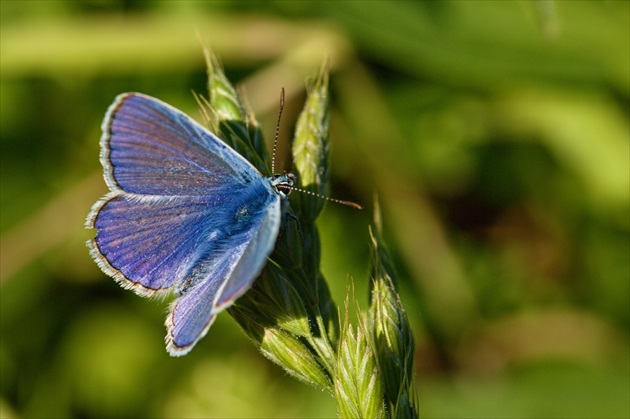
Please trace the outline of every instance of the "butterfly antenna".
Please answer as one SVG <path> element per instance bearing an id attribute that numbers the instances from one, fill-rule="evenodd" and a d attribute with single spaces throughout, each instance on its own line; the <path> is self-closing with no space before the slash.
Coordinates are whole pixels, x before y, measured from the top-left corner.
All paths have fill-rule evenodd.
<path id="1" fill-rule="evenodd" d="M 328 201 L 340 204 L 362 210 L 363 206 L 354 202 L 341 200 L 335 198 L 331 198 L 326 196 L 303 189 L 295 187 L 289 187 L 291 190 L 317 197 Z"/>
<path id="2" fill-rule="evenodd" d="M 285 91 L 283 87 L 281 90 L 280 104 L 277 123 L 276 128 L 275 137 L 273 146 L 272 157 L 272 174 L 276 173 L 275 172 L 275 159 L 276 153 L 279 134 L 280 123 L 283 109 L 284 105 L 285 95 Z"/>

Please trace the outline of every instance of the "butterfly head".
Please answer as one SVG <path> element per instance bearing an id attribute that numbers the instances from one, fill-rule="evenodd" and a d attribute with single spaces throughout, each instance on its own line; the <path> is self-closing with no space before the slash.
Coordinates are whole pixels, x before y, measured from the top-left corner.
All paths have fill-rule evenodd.
<path id="1" fill-rule="evenodd" d="M 296 178 L 291 172 L 286 174 L 276 174 L 271 177 L 271 184 L 283 197 L 287 197 L 293 188 L 294 183 Z"/>

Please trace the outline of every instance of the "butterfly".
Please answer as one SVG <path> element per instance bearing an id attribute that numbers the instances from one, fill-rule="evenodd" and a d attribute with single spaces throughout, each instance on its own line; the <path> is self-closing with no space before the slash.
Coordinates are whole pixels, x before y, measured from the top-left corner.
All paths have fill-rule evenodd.
<path id="1" fill-rule="evenodd" d="M 280 229 L 284 202 L 293 186 L 295 178 L 292 174 L 264 176 L 244 158 L 204 127 L 177 109 L 155 98 L 138 93 L 125 93 L 118 96 L 108 110 L 102 125 L 100 161 L 103 167 L 105 181 L 110 191 L 94 204 L 86 220 L 86 227 L 96 229 L 96 236 L 87 243 L 92 257 L 104 273 L 112 277 L 122 286 L 142 296 L 175 295 L 166 320 L 167 334 L 165 340 L 168 353 L 172 356 L 186 355 L 208 331 L 218 313 L 230 306 L 249 289 L 262 270 L 273 249 Z"/>

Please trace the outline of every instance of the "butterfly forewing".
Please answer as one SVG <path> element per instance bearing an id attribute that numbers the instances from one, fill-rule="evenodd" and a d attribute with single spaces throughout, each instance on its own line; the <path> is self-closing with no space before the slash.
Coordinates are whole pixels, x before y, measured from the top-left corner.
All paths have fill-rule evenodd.
<path id="1" fill-rule="evenodd" d="M 119 95 L 110 108 L 103 124 L 103 135 L 101 139 L 101 160 L 109 187 L 113 190 L 122 190 L 128 193 L 145 195 L 186 196 L 194 195 L 209 196 L 216 192 L 225 192 L 225 185 L 239 185 L 261 177 L 257 170 L 243 158 L 198 123 L 176 109 L 156 99 L 135 92 Z"/>

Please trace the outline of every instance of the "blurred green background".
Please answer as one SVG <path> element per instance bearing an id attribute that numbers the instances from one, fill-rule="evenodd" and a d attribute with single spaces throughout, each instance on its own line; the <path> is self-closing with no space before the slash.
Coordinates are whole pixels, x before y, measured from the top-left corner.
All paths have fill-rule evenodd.
<path id="1" fill-rule="evenodd" d="M 0 417 L 335 417 L 333 398 L 293 380 L 257 353 L 228 315 L 221 315 L 204 340 L 184 359 L 170 359 L 163 348 L 165 302 L 146 300 L 122 289 L 98 270 L 83 243 L 93 235 L 82 223 L 92 203 L 106 191 L 98 158 L 99 123 L 116 94 L 134 90 L 153 95 L 201 119 L 192 92 L 207 93 L 202 44 L 208 45 L 221 59 L 229 78 L 242 86 L 270 141 L 273 135 L 281 86 L 288 91 L 281 131 L 280 159 L 289 170 L 289 139 L 305 97 L 306 81 L 327 57 L 332 64 L 332 196 L 368 204 L 365 212 L 329 204 L 319 220 L 323 246 L 322 268 L 337 302 L 342 303 L 347 286 L 354 281 L 361 305 L 367 306 L 369 208 L 376 191 L 383 206 L 385 232 L 398 269 L 402 297 L 416 334 L 416 384 L 422 417 L 629 417 L 630 231 L 629 209 L 630 13 L 628 1 L 233 2 L 145 1 L 1 1 L 1 138 Z"/>

